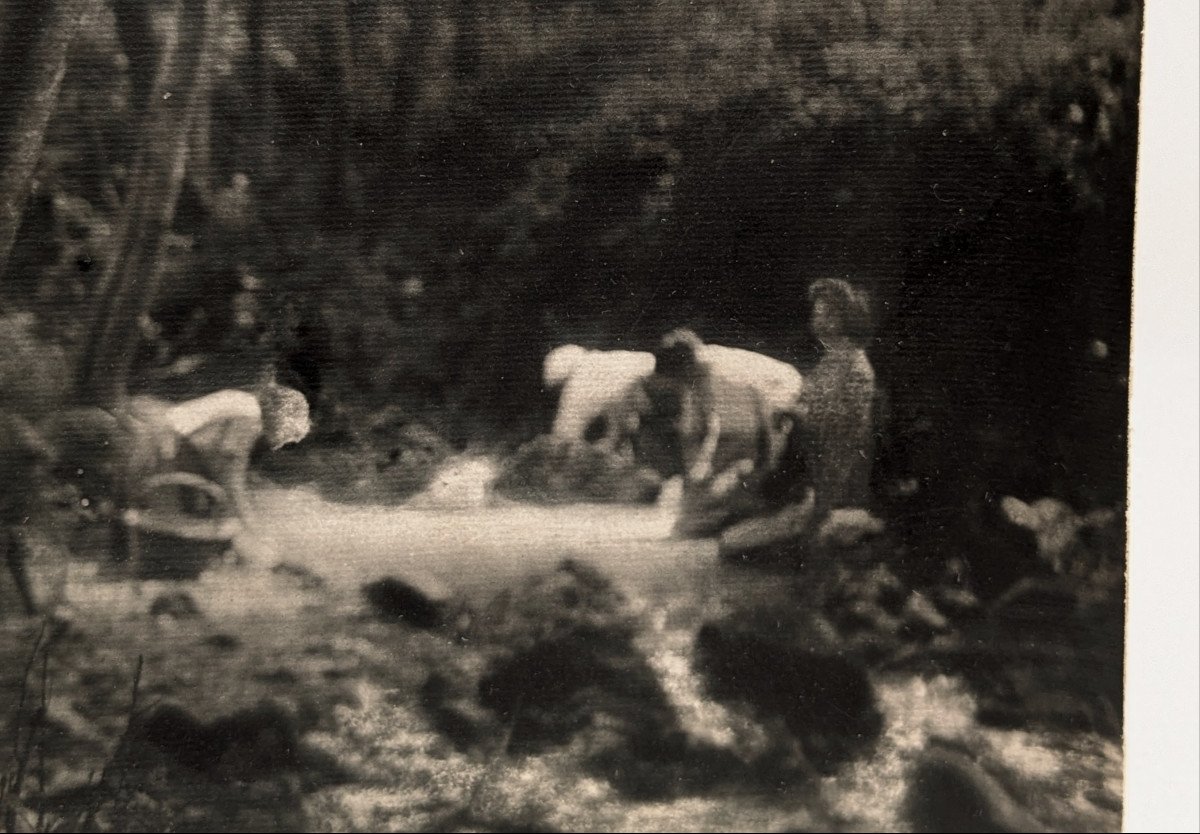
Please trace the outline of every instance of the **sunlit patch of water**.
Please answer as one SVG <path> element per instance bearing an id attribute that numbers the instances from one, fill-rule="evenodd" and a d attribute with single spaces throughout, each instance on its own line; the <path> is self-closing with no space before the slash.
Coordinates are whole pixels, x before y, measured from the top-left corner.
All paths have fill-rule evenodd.
<path id="1" fill-rule="evenodd" d="M 904 806 L 912 781 L 909 774 L 932 740 L 950 743 L 968 751 L 990 775 L 997 778 L 1016 803 L 1053 830 L 1112 831 L 1120 829 L 1122 759 L 1119 744 L 1087 734 L 1051 731 L 1003 730 L 981 726 L 974 720 L 975 701 L 960 680 L 940 676 L 931 678 L 896 678 L 877 681 L 876 689 L 886 722 L 884 734 L 871 757 L 824 781 L 822 796 L 838 816 L 852 823 L 856 830 L 905 831 Z"/>
<path id="2" fill-rule="evenodd" d="M 751 760 L 771 747 L 771 740 L 766 730 L 743 713 L 730 709 L 707 696 L 704 684 L 694 668 L 694 642 L 697 629 L 705 620 L 726 613 L 720 599 L 664 598 L 660 593 L 651 598 L 633 593 L 634 604 L 642 609 L 646 626 L 637 639 L 637 643 L 657 677 L 684 730 L 697 740 L 731 750 L 745 761 Z"/>
<path id="3" fill-rule="evenodd" d="M 409 694 L 380 692 L 341 714 L 340 727 L 326 741 L 359 775 L 354 784 L 314 797 L 314 817 L 351 830 L 413 830 L 469 808 L 480 818 L 547 825 L 563 830 L 779 830 L 812 826 L 850 830 L 904 830 L 903 810 L 912 769 L 932 739 L 944 739 L 970 750 L 1037 817 L 1049 826 L 1116 831 L 1120 824 L 1121 750 L 1094 735 L 989 729 L 975 723 L 975 702 L 963 683 L 950 677 L 884 677 L 875 681 L 886 728 L 870 756 L 817 783 L 816 794 L 768 795 L 751 785 L 723 790 L 721 795 L 635 803 L 582 769 L 585 750 L 574 745 L 546 754 L 519 759 L 460 753 L 431 728 Z M 709 699 L 691 661 L 696 629 L 705 621 L 723 616 L 731 600 L 757 599 L 778 579 L 720 566 L 710 542 L 673 541 L 665 535 L 664 510 L 651 507 L 490 505 L 464 510 L 342 507 L 305 492 L 259 494 L 260 507 L 289 559 L 315 571 L 348 596 L 370 577 L 421 569 L 441 577 L 458 591 L 485 596 L 557 565 L 565 555 L 588 562 L 610 577 L 629 597 L 644 626 L 637 640 L 687 733 L 751 760 L 771 743 L 768 731 L 733 709 Z"/>
<path id="4" fill-rule="evenodd" d="M 823 796 L 839 817 L 852 821 L 863 830 L 893 831 L 902 829 L 902 810 L 910 771 L 917 757 L 932 737 L 957 737 L 968 731 L 973 723 L 974 702 L 959 683 L 945 676 L 928 680 L 917 678 L 877 682 L 876 691 L 885 720 L 884 733 L 871 757 L 824 781 Z"/>
<path id="5" fill-rule="evenodd" d="M 393 704 L 390 690 L 362 681 L 355 689 L 356 705 L 336 708 L 337 732 L 311 735 L 310 742 L 331 754 L 354 776 L 352 783 L 315 794 L 308 802 L 310 815 L 336 830 L 359 831 L 407 831 L 427 829 L 439 816 L 466 805 L 485 768 L 484 763 L 454 752 L 410 704 Z"/>
<path id="6" fill-rule="evenodd" d="M 454 750 L 410 703 L 396 703 L 399 695 L 371 684 L 361 684 L 356 706 L 338 708 L 337 731 L 311 736 L 313 743 L 335 756 L 354 776 L 353 784 L 326 789 L 307 800 L 307 811 L 331 830 L 384 831 L 449 830 L 502 830 L 505 825 L 541 826 L 555 830 L 596 831 L 719 831 L 772 830 L 813 825 L 815 819 L 803 797 L 690 797 L 653 802 L 635 802 L 624 798 L 607 783 L 584 772 L 579 765 L 582 741 L 543 755 L 511 758 L 496 751 L 466 754 Z"/>

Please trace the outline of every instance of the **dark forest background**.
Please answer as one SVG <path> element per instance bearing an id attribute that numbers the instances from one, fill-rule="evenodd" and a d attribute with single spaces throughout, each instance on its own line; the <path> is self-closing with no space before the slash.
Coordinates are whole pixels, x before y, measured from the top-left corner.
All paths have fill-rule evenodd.
<path id="1" fill-rule="evenodd" d="M 816 277 L 846 277 L 873 290 L 879 316 L 870 355 L 892 400 L 881 468 L 890 477 L 921 477 L 934 504 L 960 505 L 982 494 L 1057 495 L 1077 505 L 1123 502 L 1141 4 L 1124 0 L 904 0 L 790 3 L 779 0 L 507 0 L 152 3 L 148 0 L 58 0 L 39 5 L 7 0 L 0 22 L 0 142 L 10 169 L 29 98 L 19 95 L 34 32 L 52 31 L 58 13 L 72 35 L 0 281 L 4 407 L 37 410 L 96 387 L 95 375 L 128 364 L 118 387 L 176 397 L 252 383 L 265 363 L 308 396 L 324 438 L 356 414 L 397 413 L 457 446 L 521 442 L 547 428 L 554 401 L 539 380 L 545 351 L 567 340 L 595 347 L 648 347 L 669 328 L 691 324 L 708 341 L 750 348 L 803 365 L 815 358 L 804 288 Z"/>

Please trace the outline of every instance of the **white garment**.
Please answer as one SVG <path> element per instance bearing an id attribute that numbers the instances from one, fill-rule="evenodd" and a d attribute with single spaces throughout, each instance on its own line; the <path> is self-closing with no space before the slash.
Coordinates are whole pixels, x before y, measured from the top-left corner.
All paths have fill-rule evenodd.
<path id="1" fill-rule="evenodd" d="M 549 352 L 544 363 L 544 382 L 548 388 L 562 387 L 552 433 L 561 439 L 581 440 L 590 424 L 613 407 L 632 385 L 653 373 L 655 366 L 654 355 L 645 351 L 591 350 L 574 345 L 563 345 Z M 702 345 L 699 358 L 713 373 L 731 381 L 752 386 L 758 391 L 769 411 L 775 413 L 791 407 L 799 396 L 803 383 L 802 375 L 790 364 L 752 351 L 716 345 Z"/>
<path id="2" fill-rule="evenodd" d="M 776 413 L 792 406 L 799 396 L 803 385 L 803 378 L 799 371 L 790 364 L 753 351 L 716 345 L 704 345 L 701 349 L 701 358 L 713 373 L 753 387 L 758 391 L 769 411 Z"/>
<path id="3" fill-rule="evenodd" d="M 544 378 L 548 387 L 563 386 L 552 431 L 554 436 L 567 440 L 582 440 L 589 425 L 613 406 L 631 385 L 653 372 L 655 361 L 653 355 L 646 352 L 589 350 L 568 344 L 547 355 Z"/>

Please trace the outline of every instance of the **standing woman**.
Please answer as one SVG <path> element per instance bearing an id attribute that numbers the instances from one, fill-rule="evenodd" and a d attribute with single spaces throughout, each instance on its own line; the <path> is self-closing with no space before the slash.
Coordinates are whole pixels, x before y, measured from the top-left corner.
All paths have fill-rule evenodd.
<path id="1" fill-rule="evenodd" d="M 870 329 L 870 305 L 866 294 L 842 279 L 820 279 L 810 287 L 813 332 L 823 348 L 822 356 L 807 378 L 807 384 L 799 402 L 796 416 L 801 440 L 806 446 L 806 464 L 819 518 L 829 511 L 843 507 L 867 505 L 870 498 L 870 478 L 875 455 L 875 410 L 878 393 L 874 371 L 865 351 Z"/>
<path id="2" fill-rule="evenodd" d="M 786 449 L 775 471 L 765 474 L 758 490 L 761 498 L 776 510 L 771 515 L 748 520 L 728 529 L 721 538 L 721 552 L 736 556 L 758 548 L 810 538 L 832 510 L 869 504 L 870 478 L 875 456 L 876 406 L 878 395 L 874 371 L 865 351 L 870 329 L 870 302 L 866 293 L 841 279 L 821 279 L 810 285 L 811 327 L 823 350 L 820 360 L 805 377 L 804 388 L 791 413 L 793 424 Z"/>

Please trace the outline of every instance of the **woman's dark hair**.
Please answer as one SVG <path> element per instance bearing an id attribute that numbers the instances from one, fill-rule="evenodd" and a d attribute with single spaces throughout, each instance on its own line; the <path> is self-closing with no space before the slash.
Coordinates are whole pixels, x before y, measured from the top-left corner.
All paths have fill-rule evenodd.
<path id="1" fill-rule="evenodd" d="M 655 357 L 655 374 L 676 379 L 686 378 L 695 373 L 700 363 L 699 350 L 704 344 L 697 334 L 687 328 L 680 328 L 665 335 L 653 352 Z"/>
<path id="2" fill-rule="evenodd" d="M 819 299 L 825 300 L 834 316 L 839 320 L 841 332 L 859 347 L 865 347 L 872 336 L 873 324 L 870 298 L 866 291 L 855 287 L 847 281 L 840 279 L 825 278 L 815 281 L 809 288 L 809 300 L 814 304 Z"/>

